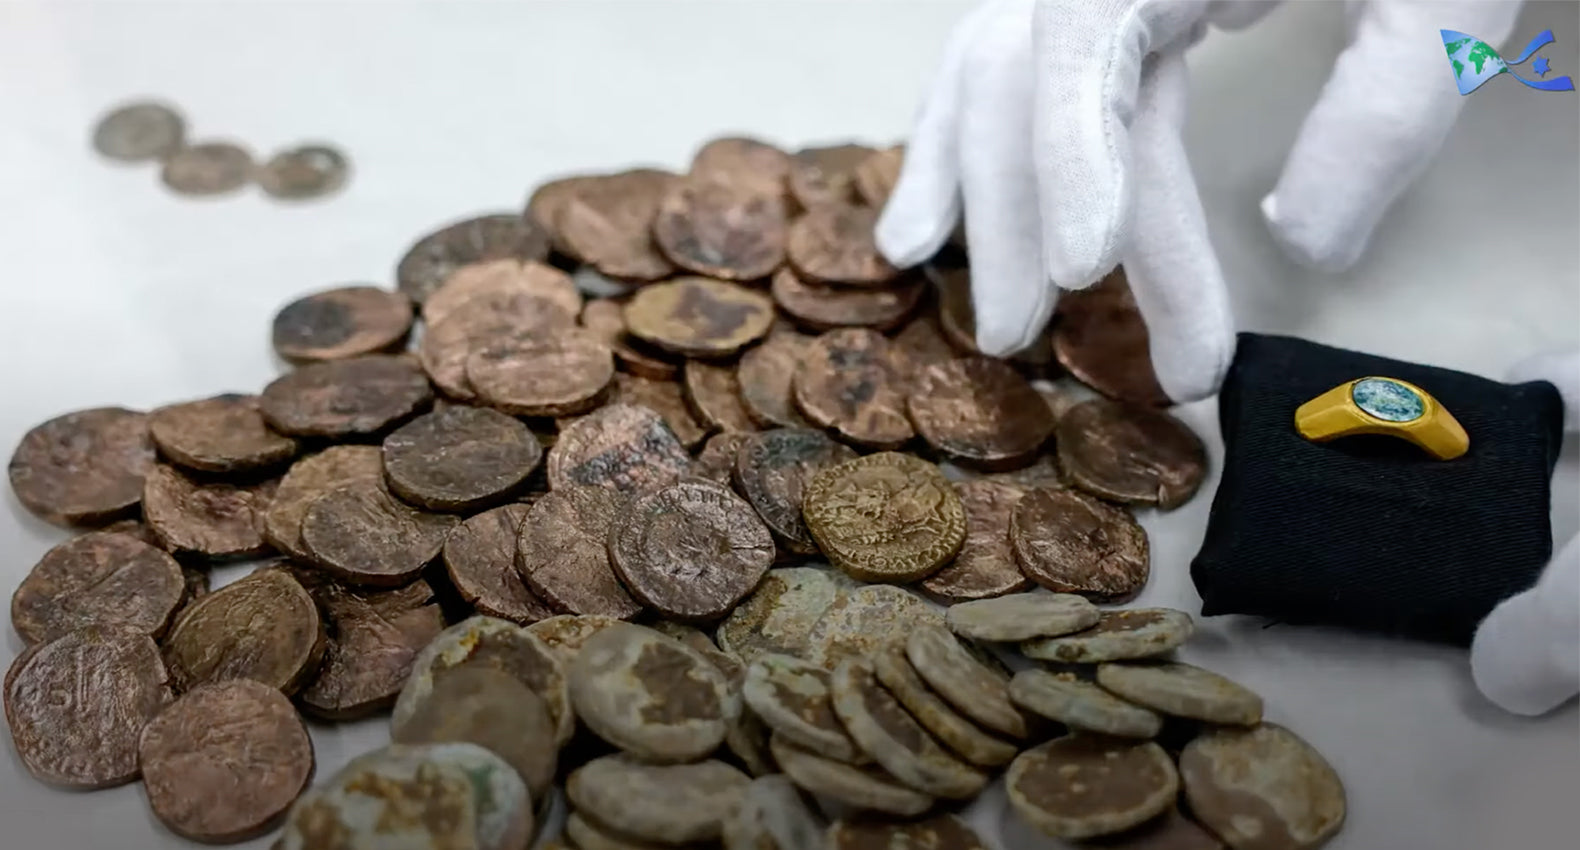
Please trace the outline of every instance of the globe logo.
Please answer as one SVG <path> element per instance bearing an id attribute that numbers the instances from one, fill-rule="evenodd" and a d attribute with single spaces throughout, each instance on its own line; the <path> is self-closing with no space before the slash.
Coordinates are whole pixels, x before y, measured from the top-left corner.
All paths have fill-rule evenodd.
<path id="1" fill-rule="evenodd" d="M 1551 30 L 1544 31 L 1530 41 L 1514 60 L 1504 60 L 1490 45 L 1479 39 L 1459 31 L 1441 30 L 1441 35 L 1460 94 L 1468 95 L 1492 78 L 1505 73 L 1528 87 L 1543 91 L 1572 91 L 1576 89 L 1570 75 L 1541 80 L 1551 69 L 1546 57 L 1536 57 L 1530 69 L 1537 79 L 1528 79 L 1511 68 L 1523 64 L 1543 47 L 1555 41 Z"/>

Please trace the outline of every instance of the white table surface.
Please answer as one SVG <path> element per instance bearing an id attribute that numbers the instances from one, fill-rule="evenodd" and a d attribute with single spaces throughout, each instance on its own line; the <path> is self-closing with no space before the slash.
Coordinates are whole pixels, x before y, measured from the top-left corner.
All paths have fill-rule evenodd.
<path id="1" fill-rule="evenodd" d="M 440 221 L 476 211 L 517 208 L 529 187 L 559 172 L 649 163 L 682 168 L 697 143 L 728 130 L 748 131 L 789 146 L 850 136 L 880 142 L 901 138 L 961 2 L 577 2 L 552 3 L 85 3 L 0 1 L 0 256 L 4 256 L 0 446 L 11 447 L 29 426 L 67 410 L 113 403 L 141 408 L 226 391 L 255 391 L 276 374 L 266 336 L 273 310 L 300 292 L 352 280 L 391 284 L 394 264 L 411 240 Z M 1365 261 L 1338 278 L 1307 273 L 1284 261 L 1255 212 L 1343 40 L 1337 4 L 1289 4 L 1246 35 L 1213 36 L 1193 54 L 1194 100 L 1187 140 L 1241 325 L 1496 376 L 1525 354 L 1580 342 L 1577 96 L 1534 93 L 1503 79 L 1474 94 L 1445 153 L 1385 223 Z M 1502 714 L 1475 693 L 1463 651 L 1313 628 L 1274 628 L 1233 616 L 1209 621 L 1183 656 L 1239 679 L 1267 696 L 1268 714 L 1316 744 L 1348 785 L 1349 823 L 1331 847 L 1352 850 L 1573 847 L 1557 826 L 1573 822 L 1580 767 L 1575 704 L 1536 721 Z M 253 192 L 202 202 L 163 192 L 152 168 L 116 166 L 96 158 L 87 142 L 92 122 L 113 102 L 148 93 L 180 103 L 196 138 L 234 137 L 263 152 L 302 139 L 328 139 L 349 151 L 357 170 L 348 191 L 328 202 L 284 207 Z M 183 846 L 150 817 L 138 785 L 82 795 L 36 785 L 7 748 L 0 756 L 0 847 L 133 850 Z M 1200 609 L 1186 570 L 1201 536 L 1216 477 L 1196 500 L 1171 514 L 1143 514 L 1154 547 L 1153 579 L 1138 602 Z M 0 515 L 0 586 L 8 591 L 64 532 L 33 519 L 7 494 Z M 1576 5 L 1530 3 L 1513 41 L 1552 27 L 1561 42 L 1548 50 L 1555 72 L 1578 74 Z M 313 729 L 321 778 L 386 738 L 380 721 Z M 1004 848 L 1055 847 L 1018 826 L 995 791 L 977 805 L 974 819 Z M 1558 540 L 1577 530 L 1576 448 L 1571 440 L 1555 481 L 1554 520 Z M 1222 460 L 1212 403 L 1181 411 Z M 7 657 L 21 646 L 2 625 Z"/>

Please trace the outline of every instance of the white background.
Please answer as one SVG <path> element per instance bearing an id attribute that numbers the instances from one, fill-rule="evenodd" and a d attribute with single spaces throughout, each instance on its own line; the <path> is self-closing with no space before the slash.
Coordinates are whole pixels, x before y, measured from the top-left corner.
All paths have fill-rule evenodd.
<path id="1" fill-rule="evenodd" d="M 86 3 L 0 2 L 0 353 L 0 446 L 11 446 L 29 426 L 70 409 L 110 404 L 143 408 L 224 391 L 255 391 L 277 373 L 266 342 L 271 313 L 300 292 L 356 280 L 391 285 L 394 263 L 411 240 L 440 221 L 479 211 L 518 208 L 530 186 L 562 171 L 623 168 L 642 162 L 682 168 L 699 142 L 726 131 L 748 131 L 788 146 L 853 137 L 883 143 L 902 138 L 945 36 L 967 2 L 584 2 L 544 3 Z M 1195 79 L 1187 141 L 1241 325 L 1496 376 L 1524 354 L 1580 342 L 1577 99 L 1495 80 L 1470 98 L 1455 137 L 1416 190 L 1397 207 L 1359 268 L 1334 278 L 1292 268 L 1273 247 L 1255 211 L 1343 42 L 1342 13 L 1335 3 L 1291 3 L 1246 34 L 1210 37 L 1191 57 Z M 1350 821 L 1332 847 L 1353 850 L 1570 847 L 1580 763 L 1575 704 L 1538 721 L 1503 715 L 1475 694 L 1463 651 L 1308 628 L 1268 628 L 1244 618 L 1211 620 L 1184 656 L 1238 678 L 1267 696 L 1270 716 L 1311 740 L 1333 762 L 1349 788 Z M 87 142 L 94 119 L 114 102 L 143 94 L 171 99 L 186 111 L 194 138 L 236 138 L 261 153 L 303 139 L 327 139 L 349 151 L 357 170 L 348 190 L 329 202 L 287 207 L 252 192 L 201 202 L 163 192 L 152 168 L 116 166 L 94 157 Z M 182 846 L 150 818 L 137 785 L 89 794 L 55 792 L 32 782 L 7 748 L 0 756 L 0 847 L 146 848 Z M 1140 603 L 1200 608 L 1185 569 L 1199 543 L 1215 478 L 1195 501 L 1170 515 L 1142 515 L 1154 545 L 1154 576 Z M 9 590 L 63 533 L 30 517 L 8 494 L 0 511 L 0 587 Z M 1547 49 L 1555 73 L 1578 74 L 1576 6 L 1530 3 L 1511 42 L 1552 27 L 1560 43 Z M 381 722 L 314 730 L 321 778 L 385 738 Z M 1554 521 L 1559 540 L 1577 531 L 1576 466 L 1572 441 L 1555 482 Z M 1038 846 L 992 796 L 978 807 L 978 821 L 1005 849 Z M 1182 411 L 1221 460 L 1212 403 Z M 1448 68 L 1420 85 L 1450 85 Z M 5 627 L 6 657 L 21 645 Z"/>

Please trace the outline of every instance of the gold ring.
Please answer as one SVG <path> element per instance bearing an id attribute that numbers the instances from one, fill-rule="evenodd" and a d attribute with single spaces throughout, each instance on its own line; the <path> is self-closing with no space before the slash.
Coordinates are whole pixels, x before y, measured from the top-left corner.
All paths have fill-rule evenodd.
<path id="1" fill-rule="evenodd" d="M 1416 385 L 1394 378 L 1371 376 L 1348 381 L 1300 405 L 1295 414 L 1296 427 L 1302 436 L 1317 443 L 1357 434 L 1374 434 L 1398 437 L 1413 443 L 1439 460 L 1451 460 L 1464 454 L 1469 449 L 1469 437 L 1458 421 L 1431 395 Z"/>

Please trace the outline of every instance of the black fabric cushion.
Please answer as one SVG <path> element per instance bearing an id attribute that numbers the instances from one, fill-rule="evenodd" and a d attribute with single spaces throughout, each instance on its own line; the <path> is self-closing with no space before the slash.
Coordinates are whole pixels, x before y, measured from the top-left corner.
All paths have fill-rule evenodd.
<path id="1" fill-rule="evenodd" d="M 1467 374 L 1329 347 L 1298 339 L 1241 333 L 1236 356 L 1220 395 L 1220 422 L 1226 449 L 1222 479 L 1215 496 L 1204 542 L 1190 569 L 1206 615 L 1238 613 L 1265 616 L 1279 622 L 1335 625 L 1468 645 L 1479 622 L 1499 601 L 1532 585 L 1552 553 L 1548 489 L 1562 440 L 1562 400 L 1548 382 L 1509 385 Z M 1434 460 L 1409 442 L 1384 436 L 1355 436 L 1320 444 L 1304 440 L 1293 426 L 1299 405 L 1343 382 L 1370 375 L 1400 378 L 1428 390 L 1459 420 L 1471 438 L 1468 454 L 1451 461 Z"/>

